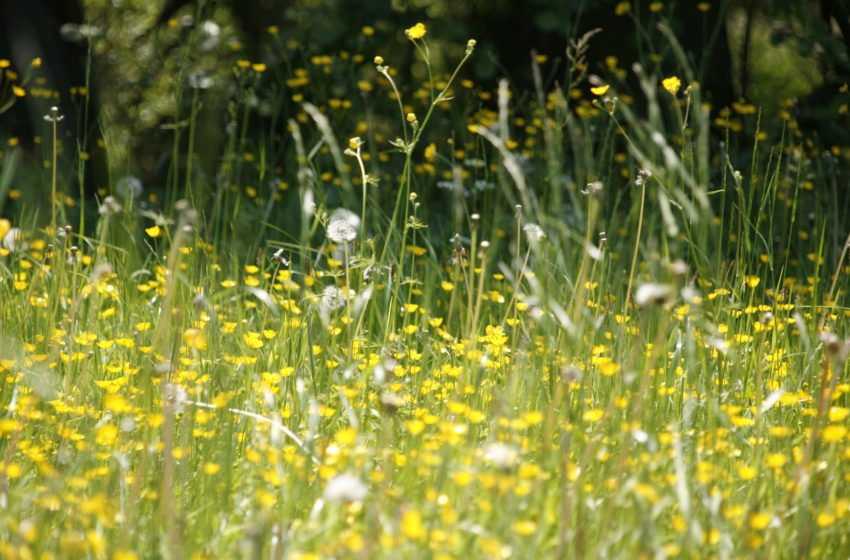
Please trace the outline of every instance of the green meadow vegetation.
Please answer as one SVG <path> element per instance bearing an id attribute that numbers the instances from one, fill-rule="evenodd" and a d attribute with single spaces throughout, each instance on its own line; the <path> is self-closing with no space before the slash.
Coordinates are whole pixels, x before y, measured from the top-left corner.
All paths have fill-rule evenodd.
<path id="1" fill-rule="evenodd" d="M 20 69 L 1 59 L 0 109 L 42 94 L 45 110 L 38 165 L 26 171 L 17 137 L 0 136 L 0 475 L 0 557 L 9 559 L 418 558 L 843 558 L 850 554 L 850 383 L 847 378 L 848 221 L 844 211 L 850 147 L 824 146 L 797 122 L 793 98 L 765 109 L 743 99 L 726 108 L 712 105 L 676 35 L 660 20 L 643 30 L 665 55 L 630 61 L 588 59 L 594 33 L 577 36 L 559 56 L 531 56 L 533 87 L 524 92 L 505 79 L 482 86 L 469 76 L 478 52 L 475 38 L 433 55 L 429 20 L 380 37 L 379 48 L 327 55 L 279 40 L 289 58 L 281 67 L 243 57 L 217 73 L 229 86 L 215 176 L 203 175 L 197 158 L 207 138 L 197 118 L 208 93 L 202 76 L 176 77 L 184 105 L 165 127 L 174 138 L 163 185 L 146 185 L 123 165 L 109 166 L 109 183 L 90 194 L 83 185 L 89 159 L 127 151 L 107 130 L 97 142 L 67 141 L 67 118 L 35 84 L 41 60 Z M 419 61 L 420 77 L 394 66 L 401 55 Z M 36 180 L 38 196 L 25 193 L 22 176 Z M 79 112 L 88 108 L 84 87 L 75 92 Z"/>

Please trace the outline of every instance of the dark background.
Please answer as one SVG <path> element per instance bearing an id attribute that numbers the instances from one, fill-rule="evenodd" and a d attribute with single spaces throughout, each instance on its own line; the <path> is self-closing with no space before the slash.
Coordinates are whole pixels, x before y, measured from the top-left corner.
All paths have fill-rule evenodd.
<path id="1" fill-rule="evenodd" d="M 450 68 L 471 36 L 478 40 L 477 50 L 468 72 L 482 91 L 494 88 L 500 77 L 507 77 L 515 91 L 532 91 L 531 56 L 545 55 L 544 76 L 548 87 L 565 81 L 565 51 L 571 40 L 592 29 L 600 30 L 591 40 L 587 57 L 587 75 L 630 82 L 632 63 L 639 60 L 660 75 L 683 72 L 657 28 L 659 21 L 671 27 L 684 47 L 693 72 L 716 111 L 743 99 L 761 108 L 766 124 L 793 98 L 796 121 L 824 146 L 849 144 L 844 104 L 850 96 L 842 87 L 850 75 L 850 11 L 845 0 L 754 0 L 735 2 L 630 2 L 563 0 L 389 0 L 223 0 L 218 2 L 177 0 L 127 0 L 118 4 L 96 0 L 8 0 L 0 3 L 0 58 L 11 62 L 0 96 L 0 143 L 23 147 L 24 163 L 39 168 L 50 129 L 42 117 L 55 104 L 66 118 L 62 124 L 63 158 L 91 158 L 81 174 L 87 194 L 107 191 L 117 170 L 141 177 L 145 183 L 164 181 L 174 138 L 168 128 L 186 116 L 193 89 L 174 86 L 206 77 L 210 85 L 204 103 L 203 144 L 196 148 L 212 170 L 223 140 L 224 114 L 233 98 L 232 65 L 241 59 L 268 64 L 264 79 L 277 84 L 279 96 L 261 99 L 257 114 L 283 124 L 296 109 L 276 100 L 290 97 L 284 85 L 296 67 L 307 66 L 315 54 L 333 54 L 333 74 L 353 83 L 363 71 L 343 57 L 360 55 L 359 67 L 369 67 L 374 54 L 386 55 L 403 78 L 424 79 L 424 70 L 411 49 L 394 48 L 404 42 L 403 30 L 419 21 L 425 22 L 435 68 Z M 329 78 L 322 86 L 328 98 L 346 89 Z M 16 99 L 9 90 L 16 83 L 26 88 L 27 95 Z M 251 121 L 252 130 L 266 129 L 269 123 L 260 118 Z M 97 155 L 97 145 L 110 145 L 108 155 Z M 354 69 L 343 75 L 341 65 Z"/>

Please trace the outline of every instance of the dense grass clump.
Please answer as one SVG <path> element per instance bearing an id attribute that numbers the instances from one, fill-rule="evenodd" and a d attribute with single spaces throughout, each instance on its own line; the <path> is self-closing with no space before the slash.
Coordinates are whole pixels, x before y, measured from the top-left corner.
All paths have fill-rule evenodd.
<path id="1" fill-rule="evenodd" d="M 465 64 L 477 53 L 471 39 L 449 73 L 432 67 L 426 25 L 408 28 L 409 45 L 426 65 L 427 80 L 414 89 L 400 82 L 390 55 L 322 60 L 273 78 L 264 62 L 238 62 L 225 142 L 214 180 L 197 170 L 194 116 L 204 97 L 198 89 L 176 139 L 165 189 L 144 191 L 138 179 L 127 176 L 99 194 L 95 205 L 71 198 L 55 140 L 63 121 L 49 112 L 44 205 L 19 205 L 13 219 L 0 221 L 0 373 L 0 556 L 7 558 L 492 558 L 843 557 L 850 551 L 850 458 L 845 329 L 848 263 L 836 184 L 847 171 L 847 150 L 820 151 L 796 126 L 791 105 L 767 126 L 745 101 L 723 112 L 707 103 L 672 35 L 660 28 L 680 71 L 662 74 L 654 63 L 625 70 L 609 60 L 610 75 L 587 77 L 586 36 L 568 48 L 563 80 L 544 79 L 546 59 L 534 59 L 535 92 L 480 89 L 465 77 Z M 287 134 L 248 135 L 263 88 L 287 92 Z"/>

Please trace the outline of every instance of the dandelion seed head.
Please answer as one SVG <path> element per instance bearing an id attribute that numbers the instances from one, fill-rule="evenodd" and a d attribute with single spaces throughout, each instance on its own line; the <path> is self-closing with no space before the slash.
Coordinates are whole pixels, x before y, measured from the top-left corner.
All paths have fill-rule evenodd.
<path id="1" fill-rule="evenodd" d="M 342 307 L 345 303 L 345 298 L 341 291 L 335 286 L 328 286 L 323 290 L 320 303 L 322 310 L 328 312 L 336 310 Z"/>
<path id="2" fill-rule="evenodd" d="M 498 468 L 507 470 L 515 466 L 519 457 L 517 450 L 513 447 L 501 442 L 487 444 L 484 449 L 484 459 L 489 463 Z"/>
<path id="3" fill-rule="evenodd" d="M 117 214 L 121 212 L 122 207 L 115 197 L 111 196 L 105 197 L 98 210 L 101 215 L 106 216 Z"/>
<path id="4" fill-rule="evenodd" d="M 329 480 L 323 494 L 324 498 L 329 502 L 342 503 L 359 502 L 364 500 L 368 494 L 368 489 L 361 479 L 355 475 L 347 474 L 341 474 Z"/>
<path id="5" fill-rule="evenodd" d="M 524 225 L 523 230 L 527 237 L 529 242 L 533 243 L 537 243 L 545 238 L 545 233 L 539 225 L 532 223 Z"/>
<path id="6" fill-rule="evenodd" d="M 637 176 L 635 179 L 635 185 L 640 187 L 648 183 L 648 182 L 652 177 L 652 172 L 648 169 L 642 168 L 637 172 Z"/>
<path id="7" fill-rule="evenodd" d="M 674 296 L 674 290 L 668 285 L 653 283 L 645 283 L 638 287 L 635 293 L 634 300 L 637 307 L 646 308 L 657 305 L 663 305 L 670 302 Z"/>
<path id="8" fill-rule="evenodd" d="M 329 221 L 326 232 L 328 239 L 335 243 L 348 243 L 354 241 L 357 237 L 357 232 L 356 228 L 347 217 L 340 215 L 334 215 Z"/>
<path id="9" fill-rule="evenodd" d="M 143 185 L 141 180 L 134 176 L 126 176 L 121 178 L 120 178 L 116 184 L 115 191 L 118 195 L 125 199 L 129 199 L 136 198 L 142 194 L 143 190 Z"/>

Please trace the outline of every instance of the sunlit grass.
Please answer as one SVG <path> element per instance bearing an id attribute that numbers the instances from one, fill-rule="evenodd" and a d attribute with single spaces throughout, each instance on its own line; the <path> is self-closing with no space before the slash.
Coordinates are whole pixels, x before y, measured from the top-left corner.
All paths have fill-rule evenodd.
<path id="1" fill-rule="evenodd" d="M 475 41 L 450 73 L 431 68 L 426 26 L 413 26 L 407 39 L 428 67 L 430 82 L 409 90 L 396 80 L 389 54 L 365 63 L 381 127 L 340 115 L 318 95 L 290 120 L 286 147 L 246 136 L 252 105 L 240 94 L 216 191 L 205 193 L 190 170 L 195 153 L 175 151 L 186 165 L 161 196 L 142 193 L 129 179 L 101 197 L 91 233 L 61 226 L 63 194 L 49 204 L 50 226 L 26 213 L 0 222 L 0 368 L 4 377 L 0 399 L 0 556 L 7 558 L 292 558 L 839 557 L 849 550 L 850 492 L 844 296 L 848 269 L 823 195 L 839 153 L 825 156 L 793 134 L 766 133 L 745 103 L 718 116 L 704 103 L 680 53 L 681 84 L 649 68 L 634 67 L 640 90 L 630 91 L 614 60 L 610 75 L 587 84 L 582 41 L 572 45 L 565 89 L 544 83 L 520 106 L 505 81 L 494 91 L 475 91 L 463 74 Z M 242 86 L 267 69 L 247 61 L 233 70 Z M 746 169 L 729 145 L 753 147 Z"/>

